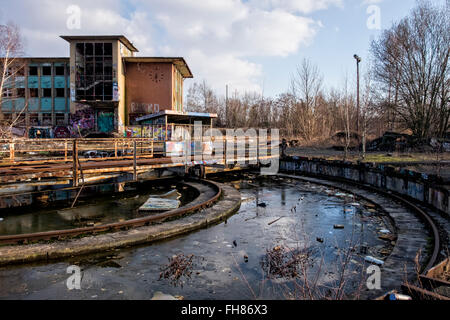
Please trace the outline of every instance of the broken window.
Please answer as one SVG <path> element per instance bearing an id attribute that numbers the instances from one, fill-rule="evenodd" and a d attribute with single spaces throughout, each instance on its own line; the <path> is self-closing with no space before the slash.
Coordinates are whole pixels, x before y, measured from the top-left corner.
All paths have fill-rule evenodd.
<path id="1" fill-rule="evenodd" d="M 19 88 L 15 90 L 17 90 L 17 97 L 20 98 L 25 98 L 25 89 L 23 88 Z"/>
<path id="2" fill-rule="evenodd" d="M 5 98 L 11 98 L 13 96 L 13 92 L 12 89 L 8 88 L 3 88 L 2 96 Z"/>
<path id="3" fill-rule="evenodd" d="M 94 44 L 92 43 L 85 43 L 85 55 L 88 56 L 93 56 L 94 54 Z"/>
<path id="4" fill-rule="evenodd" d="M 51 126 L 52 124 L 52 114 L 50 113 L 46 113 L 42 114 L 42 124 L 45 126 Z"/>
<path id="5" fill-rule="evenodd" d="M 17 77 L 21 77 L 25 75 L 25 72 L 24 67 L 19 67 L 16 73 L 16 74 Z"/>
<path id="6" fill-rule="evenodd" d="M 103 43 L 96 43 L 95 46 L 95 55 L 98 56 L 103 56 L 104 54 L 103 47 Z"/>
<path id="7" fill-rule="evenodd" d="M 42 97 L 44 98 L 48 98 L 52 97 L 51 90 L 50 88 L 46 88 L 42 89 Z"/>
<path id="8" fill-rule="evenodd" d="M 39 117 L 37 113 L 33 113 L 29 114 L 29 122 L 30 126 L 35 126 L 39 125 Z"/>
<path id="9" fill-rule="evenodd" d="M 104 43 L 104 55 L 107 56 L 112 56 L 112 43 Z"/>
<path id="10" fill-rule="evenodd" d="M 58 76 L 64 76 L 64 70 L 65 70 L 64 66 L 56 66 L 55 69 L 55 75 Z"/>
<path id="11" fill-rule="evenodd" d="M 39 89 L 37 88 L 29 88 L 29 97 L 32 98 L 38 98 L 39 96 Z"/>
<path id="12" fill-rule="evenodd" d="M 56 88 L 55 91 L 55 97 L 61 97 L 59 98 L 63 97 L 61 98 L 65 97 L 65 89 L 63 88 Z"/>
<path id="13" fill-rule="evenodd" d="M 36 66 L 30 66 L 29 69 L 29 76 L 38 76 L 38 67 Z"/>
<path id="14" fill-rule="evenodd" d="M 9 125 L 9 124 L 12 120 L 12 114 L 10 113 L 0 113 L 0 121 L 1 119 L 0 123 L 2 122 Z"/>
<path id="15" fill-rule="evenodd" d="M 112 77 L 113 73 L 112 62 L 112 43 L 78 43 L 76 53 L 76 100 L 92 100 L 107 101 L 112 100 Z"/>
<path id="16" fill-rule="evenodd" d="M 45 76 L 50 76 L 52 75 L 51 68 L 52 70 L 51 66 L 43 66 L 42 69 L 42 75 Z"/>
<path id="17" fill-rule="evenodd" d="M 63 113 L 56 113 L 55 116 L 56 125 L 65 125 L 65 114 Z"/>

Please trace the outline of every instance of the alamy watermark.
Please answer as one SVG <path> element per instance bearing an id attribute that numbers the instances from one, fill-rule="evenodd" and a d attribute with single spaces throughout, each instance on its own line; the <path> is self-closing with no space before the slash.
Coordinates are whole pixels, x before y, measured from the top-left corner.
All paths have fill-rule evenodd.
<path id="1" fill-rule="evenodd" d="M 379 6 L 377 5 L 370 5 L 369 7 L 368 5 L 366 12 L 369 16 L 366 22 L 366 25 L 369 30 L 381 30 L 381 10 Z"/>
<path id="2" fill-rule="evenodd" d="M 174 163 L 184 162 L 187 164 L 216 164 L 221 163 L 226 166 L 243 165 L 261 165 L 260 172 L 261 175 L 276 175 L 279 170 L 279 148 L 280 142 L 278 129 L 246 129 L 226 129 L 225 133 L 216 128 L 207 128 L 204 132 L 204 128 L 201 122 L 195 122 L 193 129 L 189 128 L 181 127 L 176 128 L 168 145 L 166 153 L 171 158 Z"/>
<path id="3" fill-rule="evenodd" d="M 82 274 L 80 267 L 79 267 L 75 265 L 72 265 L 67 268 L 66 272 L 72 275 L 66 280 L 66 285 L 69 290 L 81 290 L 81 286 Z"/>
<path id="4" fill-rule="evenodd" d="M 366 281 L 366 285 L 369 290 L 380 290 L 381 288 L 381 270 L 379 266 L 375 265 L 371 265 L 366 269 L 366 273 L 370 275 L 367 279 Z"/>
<path id="5" fill-rule="evenodd" d="M 67 13 L 68 17 L 66 21 L 66 25 L 69 30 L 77 30 L 81 29 L 81 14 L 82 16 L 81 8 L 77 5 L 70 5 L 66 10 L 66 15 Z"/>

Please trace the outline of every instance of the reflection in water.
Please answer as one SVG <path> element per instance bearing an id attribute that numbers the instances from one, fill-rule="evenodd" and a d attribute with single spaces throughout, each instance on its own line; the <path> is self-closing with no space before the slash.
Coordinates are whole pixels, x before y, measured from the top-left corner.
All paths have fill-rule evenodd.
<path id="1" fill-rule="evenodd" d="M 346 263 L 346 288 L 352 290 L 360 284 L 363 259 L 366 254 L 381 258 L 390 253 L 390 243 L 378 239 L 378 231 L 387 227 L 378 211 L 370 203 L 322 186 L 286 179 L 248 177 L 238 182 L 235 176 L 234 181 L 221 181 L 232 185 L 238 183 L 243 200 L 239 213 L 229 218 L 227 222 L 172 239 L 145 246 L 112 251 L 85 257 L 77 257 L 68 261 L 31 267 L 27 266 L 0 269 L 0 298 L 111 299 L 149 299 L 158 291 L 187 299 L 244 299 L 265 298 L 276 299 L 309 298 L 304 291 L 305 279 L 312 281 L 317 278 L 317 285 L 336 287 L 341 275 L 342 267 Z M 161 269 L 168 264 L 169 259 L 180 254 L 187 256 L 194 255 L 191 277 L 175 288 L 167 279 L 159 279 Z M 268 252 L 283 252 L 279 261 L 288 266 L 289 277 L 274 277 L 269 279 L 263 263 Z M 82 290 L 69 292 L 65 286 L 67 265 L 79 265 L 83 271 Z M 319 293 L 321 297 L 330 297 L 330 293 L 325 289 Z M 334 229 L 333 225 L 343 225 L 345 229 Z M 292 260 L 297 259 L 302 263 L 289 265 Z M 366 253 L 359 252 L 362 247 L 368 248 Z M 267 207 L 259 207 L 259 203 L 265 203 Z M 276 223 L 268 224 L 281 217 Z M 307 259 L 302 255 L 307 252 Z"/>
<path id="2" fill-rule="evenodd" d="M 149 213 L 138 212 L 138 208 L 145 203 L 150 195 L 156 195 L 163 194 L 177 186 L 172 182 L 167 182 L 158 186 L 153 183 L 143 183 L 139 184 L 137 189 L 133 186 L 128 186 L 123 183 L 112 185 L 99 186 L 96 191 L 100 194 L 94 198 L 79 200 L 74 208 L 67 207 L 63 208 L 56 208 L 40 210 L 33 208 L 16 209 L 14 213 L 6 214 L 6 209 L 0 215 L 3 219 L 0 223 L 0 235 L 9 235 L 59 230 L 90 226 L 95 226 L 110 223 L 123 221 L 148 215 Z M 184 204 L 192 200 L 197 195 L 191 190 L 187 193 L 181 185 L 177 187 L 183 195 L 180 202 Z M 112 190 L 117 190 L 122 191 L 111 194 Z"/>

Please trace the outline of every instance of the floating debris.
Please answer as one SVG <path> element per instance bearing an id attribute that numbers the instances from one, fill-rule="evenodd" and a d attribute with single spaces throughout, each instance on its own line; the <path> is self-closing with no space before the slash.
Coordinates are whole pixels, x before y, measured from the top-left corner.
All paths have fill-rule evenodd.
<path id="1" fill-rule="evenodd" d="M 193 261 L 194 255 L 184 256 L 184 254 L 178 254 L 169 259 L 169 264 L 161 268 L 160 279 L 164 278 L 165 279 L 169 279 L 172 285 L 176 286 L 180 283 L 182 288 L 182 282 L 179 281 L 183 277 L 191 278 L 190 277 L 192 273 Z"/>
<path id="2" fill-rule="evenodd" d="M 267 274 L 267 278 L 295 278 L 298 274 L 298 269 L 301 264 L 307 261 L 309 255 L 306 251 L 304 252 L 297 249 L 293 249 L 286 247 L 277 246 L 270 250 L 266 250 L 266 255 L 262 258 L 261 265 L 263 269 Z"/>
<path id="3" fill-rule="evenodd" d="M 154 195 L 150 196 L 148 200 L 139 208 L 139 211 L 162 211 L 171 210 L 175 209 L 179 207 L 181 203 L 179 199 L 181 196 L 176 189 L 165 194 L 156 196 Z"/>
<path id="4" fill-rule="evenodd" d="M 390 234 L 384 234 L 378 237 L 378 238 L 382 240 L 389 241 L 394 241 L 398 238 L 394 235 Z"/>
<path id="5" fill-rule="evenodd" d="M 361 205 L 359 203 L 353 202 L 355 203 L 351 203 L 348 205 L 353 206 L 359 207 Z"/>
<path id="6" fill-rule="evenodd" d="M 169 294 L 165 294 L 159 291 L 158 291 L 154 293 L 154 295 L 151 300 L 178 300 L 175 297 Z"/>
<path id="7" fill-rule="evenodd" d="M 335 194 L 334 195 L 334 196 L 339 197 L 349 197 L 349 195 L 344 193 L 337 193 Z"/>
<path id="8" fill-rule="evenodd" d="M 381 233 L 384 234 L 389 234 L 390 232 L 390 231 L 386 229 L 383 229 L 378 231 Z"/>
<path id="9" fill-rule="evenodd" d="M 365 262 L 366 261 L 373 264 L 379 265 L 383 265 L 384 263 L 385 262 L 381 260 L 373 257 L 371 256 L 366 256 L 365 258 Z"/>
<path id="10" fill-rule="evenodd" d="M 318 242 L 323 243 L 324 241 L 324 239 L 322 238 L 317 237 L 316 240 Z"/>
<path id="11" fill-rule="evenodd" d="M 334 229 L 343 229 L 346 227 L 343 225 L 335 224 L 334 227 Z"/>
<path id="12" fill-rule="evenodd" d="M 267 206 L 267 204 L 263 202 L 264 203 L 258 203 L 257 206 L 259 207 L 266 208 Z"/>
<path id="13" fill-rule="evenodd" d="M 389 294 L 389 300 L 400 300 L 398 301 L 412 300 L 412 298 L 410 296 L 402 294 L 396 293 L 393 293 Z"/>
<path id="14" fill-rule="evenodd" d="M 268 223 L 269 226 L 277 222 L 283 218 L 285 217 L 281 217 L 273 221 Z"/>

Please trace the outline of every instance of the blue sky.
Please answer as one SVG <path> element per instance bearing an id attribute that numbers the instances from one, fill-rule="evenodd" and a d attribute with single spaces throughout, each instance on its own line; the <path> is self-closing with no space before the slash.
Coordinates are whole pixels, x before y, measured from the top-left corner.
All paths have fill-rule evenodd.
<path id="1" fill-rule="evenodd" d="M 383 31 L 367 28 L 367 21 L 374 16 L 367 13 L 368 7 L 379 9 L 380 25 L 383 29 L 407 15 L 416 4 L 415 0 L 193 0 L 42 0 L 0 0 L 0 22 L 13 21 L 22 29 L 27 56 L 68 56 L 68 45 L 58 36 L 65 34 L 124 34 L 138 47 L 140 56 L 184 56 L 193 72 L 196 79 L 186 81 L 186 85 L 205 80 L 220 93 L 224 93 L 226 83 L 232 90 L 245 91 L 264 91 L 265 96 L 274 96 L 288 89 L 291 76 L 304 57 L 310 59 L 318 65 L 324 77 L 325 87 L 339 86 L 347 73 L 350 81 L 354 79 L 355 65 L 353 54 L 358 53 L 363 59 L 362 68 L 366 68 L 369 58 L 369 46 L 372 39 Z M 80 29 L 67 21 L 75 16 L 67 10 L 74 5 L 81 11 L 79 17 Z M 446 0 L 434 0 L 442 4 Z"/>

